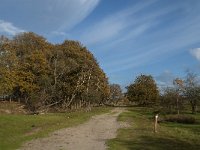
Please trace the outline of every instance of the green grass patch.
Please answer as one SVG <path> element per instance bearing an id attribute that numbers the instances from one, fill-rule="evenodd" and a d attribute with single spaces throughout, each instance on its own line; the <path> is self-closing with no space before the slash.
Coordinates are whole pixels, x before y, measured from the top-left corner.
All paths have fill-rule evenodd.
<path id="1" fill-rule="evenodd" d="M 105 108 L 101 107 L 103 108 L 96 108 L 92 109 L 92 111 L 88 112 L 79 111 L 81 112 L 60 113 L 56 113 L 41 115 L 6 115 L 4 114 L 0 115 L 0 149 L 3 150 L 10 150 L 19 148 L 22 144 L 23 143 L 27 141 L 32 139 L 46 136 L 50 133 L 56 130 L 63 128 L 74 126 L 82 123 L 88 120 L 91 116 L 103 113 L 109 112 L 110 108 Z"/>
<path id="2" fill-rule="evenodd" d="M 165 149 L 182 150 L 189 150 L 187 149 L 194 150 L 199 149 L 200 145 L 200 114 L 192 115 L 198 121 L 194 124 L 185 124 L 173 122 L 169 122 L 159 123 L 158 128 L 158 132 L 156 133 L 153 132 L 154 123 L 153 119 L 154 115 L 154 109 L 138 108 L 133 107 L 128 109 L 129 111 L 121 114 L 118 118 L 119 121 L 124 121 L 128 122 L 131 126 L 130 128 L 118 130 L 118 134 L 116 138 L 108 141 L 107 144 L 109 146 L 109 150 L 142 150 L 140 149 L 149 150 L 161 150 Z"/>

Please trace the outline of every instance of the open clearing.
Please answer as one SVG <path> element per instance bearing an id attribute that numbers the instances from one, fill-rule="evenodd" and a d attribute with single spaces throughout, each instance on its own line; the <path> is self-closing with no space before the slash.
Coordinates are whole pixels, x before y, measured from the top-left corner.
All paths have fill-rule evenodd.
<path id="1" fill-rule="evenodd" d="M 49 137 L 33 140 L 24 144 L 21 150 L 59 150 L 63 149 L 72 150 L 79 150 L 77 149 L 86 150 L 103 150 L 107 149 L 105 143 L 107 139 L 111 139 L 116 137 L 117 133 L 116 133 L 118 128 L 120 128 L 120 124 L 117 120 L 118 115 L 124 111 L 124 109 L 122 108 L 114 108 L 111 113 L 108 113 L 100 115 L 94 116 L 87 122 L 78 126 L 69 128 L 62 129 L 51 134 Z"/>

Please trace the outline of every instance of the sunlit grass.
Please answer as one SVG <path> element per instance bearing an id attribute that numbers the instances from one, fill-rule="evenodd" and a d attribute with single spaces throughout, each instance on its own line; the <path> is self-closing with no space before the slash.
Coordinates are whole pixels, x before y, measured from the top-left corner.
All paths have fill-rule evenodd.
<path id="1" fill-rule="evenodd" d="M 63 128 L 77 125 L 86 121 L 92 116 L 98 114 L 109 112 L 110 108 L 95 108 L 90 112 L 83 112 L 85 111 L 66 113 L 59 113 L 40 115 L 0 115 L 0 150 L 11 150 L 20 147 L 23 142 L 36 138 L 41 137 L 47 136 L 50 133 L 56 130 Z"/>
<path id="2" fill-rule="evenodd" d="M 196 114 L 195 117 L 197 119 L 197 123 L 195 124 L 191 124 L 169 123 L 159 123 L 158 129 L 158 133 L 154 133 L 153 130 L 153 110 L 149 109 L 141 108 L 131 108 L 130 107 L 129 112 L 125 112 L 120 115 L 118 119 L 119 120 L 128 122 L 131 126 L 130 128 L 126 129 L 120 129 L 118 132 L 118 136 L 114 139 L 108 141 L 107 143 L 109 147 L 110 150 L 131 150 L 131 149 L 135 150 L 139 150 L 143 149 L 148 150 L 161 150 L 165 149 L 182 150 L 189 150 L 187 149 L 194 150 L 199 149 L 200 145 L 200 114 Z"/>

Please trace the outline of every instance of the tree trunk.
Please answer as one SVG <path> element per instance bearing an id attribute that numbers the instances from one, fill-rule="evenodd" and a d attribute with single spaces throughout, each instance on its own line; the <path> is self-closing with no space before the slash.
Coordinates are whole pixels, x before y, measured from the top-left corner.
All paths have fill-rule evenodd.
<path id="1" fill-rule="evenodd" d="M 179 99 L 177 95 L 176 105 L 177 103 L 177 114 L 181 113 L 179 111 Z"/>
<path id="2" fill-rule="evenodd" d="M 194 105 L 192 105 L 192 114 L 195 114 L 196 112 L 196 108 L 198 108 Z"/>
<path id="3" fill-rule="evenodd" d="M 57 59 L 58 55 L 57 53 L 54 63 L 54 89 L 56 92 L 57 79 Z"/>

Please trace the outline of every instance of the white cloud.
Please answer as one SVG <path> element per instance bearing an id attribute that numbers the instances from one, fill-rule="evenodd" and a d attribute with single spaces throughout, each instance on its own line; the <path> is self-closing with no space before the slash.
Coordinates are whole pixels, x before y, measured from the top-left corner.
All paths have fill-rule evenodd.
<path id="1" fill-rule="evenodd" d="M 199 61 L 200 61 L 200 48 L 194 48 L 196 49 L 191 49 L 190 52 L 192 55 L 193 56 Z"/>
<path id="2" fill-rule="evenodd" d="M 59 33 L 63 32 L 67 32 L 78 24 L 86 18 L 96 7 L 100 1 L 101 0 L 41 0 L 43 1 L 37 0 L 21 0 L 17 1 L 12 1 L 14 2 L 7 1 L 1 2 L 1 6 L 0 13 L 1 14 L 0 19 L 5 20 L 12 20 L 12 23 L 23 28 L 24 29 L 35 32 L 39 34 L 47 35 L 48 33 L 51 37 L 52 32 L 59 32 Z M 9 9 L 13 11 L 9 11 L 9 15 L 4 15 L 7 14 Z"/>
<path id="3" fill-rule="evenodd" d="M 110 72 L 114 73 L 131 69 L 147 65 L 151 65 L 155 63 L 159 63 L 159 61 L 168 56 L 169 53 L 175 53 L 175 50 L 181 50 L 185 47 L 199 41 L 199 32 L 195 31 L 195 27 L 194 30 L 194 32 L 191 32 L 191 30 L 185 30 L 182 34 L 174 36 L 175 37 L 171 38 L 162 41 L 162 40 L 152 44 L 153 45 L 145 45 L 141 46 L 141 49 L 139 49 L 136 51 L 132 51 L 123 56 L 126 58 L 121 57 L 121 59 L 113 59 L 117 61 L 114 61 L 110 62 L 106 63 L 106 61 L 104 67 Z M 188 36 L 183 36 L 186 35 Z M 117 67 L 120 66 L 122 67 Z"/>
<path id="4" fill-rule="evenodd" d="M 190 13 L 189 16 L 190 17 L 186 16 L 187 19 L 183 18 L 174 26 L 170 26 L 161 30 L 154 30 L 149 34 L 145 34 L 145 38 L 143 37 L 141 38 L 142 40 L 135 40 L 138 42 L 135 42 L 134 39 L 130 42 L 130 44 L 132 47 L 131 48 L 127 47 L 123 48 L 118 45 L 123 51 L 123 54 L 118 55 L 118 53 L 112 53 L 116 55 L 109 55 L 106 62 L 105 60 L 103 66 L 107 72 L 109 69 L 109 73 L 114 73 L 147 65 L 151 65 L 159 62 L 164 58 L 169 57 L 169 55 L 180 53 L 186 50 L 185 48 L 199 42 L 200 38 L 199 39 L 200 29 L 200 16 L 192 16 Z M 200 61 L 200 52 L 199 48 L 191 50 L 191 54 Z M 150 17 L 150 22 L 154 23 L 155 18 Z M 174 9 L 170 10 L 170 9 L 166 12 L 170 13 L 174 11 Z M 165 22 L 164 17 L 162 17 L 161 22 Z M 147 26 L 144 31 L 150 28 Z M 146 42 L 144 45 L 143 40 L 144 38 Z M 135 46 L 138 49 L 134 49 Z M 111 62 L 108 60 L 114 60 Z M 161 12 L 156 12 L 159 14 Z M 131 42 L 134 42 L 134 45 Z M 122 51 L 118 51 L 119 53 Z M 128 43 L 125 43 L 124 45 Z M 148 14 L 147 17 L 148 19 Z M 116 48 L 111 48 L 114 49 Z"/>
<path id="5" fill-rule="evenodd" d="M 134 6 L 112 14 L 102 19 L 88 27 L 82 34 L 82 35 L 80 38 L 81 41 L 88 45 L 93 45 L 104 42 L 108 42 L 109 44 L 108 40 L 112 40 L 117 39 L 117 41 L 119 37 L 121 38 L 119 42 L 130 38 L 130 36 L 136 36 L 142 33 L 147 27 L 144 25 L 141 26 L 143 27 L 135 27 L 137 28 L 125 37 L 121 37 L 122 32 L 126 32 L 126 30 L 130 28 L 134 28 L 134 27 L 139 21 L 133 18 L 134 15 L 140 11 L 151 5 L 151 4 L 156 2 L 158 0 L 152 0 L 144 3 L 140 3 Z"/>
<path id="6" fill-rule="evenodd" d="M 25 32 L 26 31 L 14 26 L 12 23 L 1 20 L 0 21 L 0 33 L 2 33 L 10 35 L 16 35 L 16 34 L 21 32 Z"/>
<path id="7" fill-rule="evenodd" d="M 50 33 L 53 35 L 58 36 L 67 36 L 67 33 L 60 31 L 54 31 Z"/>
<path id="8" fill-rule="evenodd" d="M 157 1 L 158 0 L 151 0 L 149 1 L 144 3 L 142 2 L 135 5 L 122 10 L 105 17 L 94 24 L 93 24 L 87 28 L 82 32 L 80 37 L 79 40 L 84 42 L 84 44 L 93 46 L 97 44 L 101 44 L 101 49 L 111 49 L 113 46 L 117 46 L 129 40 L 133 40 L 142 35 L 149 29 L 159 24 L 160 22 L 160 18 L 165 16 L 167 14 L 177 10 L 177 7 L 173 6 L 158 9 L 151 12 L 151 13 L 146 14 L 142 13 L 152 7 Z M 102 43 L 105 43 L 104 44 L 103 48 L 102 47 Z"/>
<path id="9" fill-rule="evenodd" d="M 83 42 L 87 44 L 87 45 L 91 45 L 95 44 L 99 42 L 103 42 L 115 36 L 122 30 L 126 27 L 126 26 L 125 22 L 121 22 L 116 18 L 109 18 L 107 21 L 107 19 L 95 25 L 89 29 L 85 32 L 83 34 L 81 37 L 81 41 L 85 41 Z"/>
<path id="10" fill-rule="evenodd" d="M 56 0 L 57 6 L 58 7 L 54 10 L 58 11 L 61 7 L 62 8 L 64 15 L 63 17 L 63 14 L 57 14 L 59 15 L 64 18 L 61 18 L 66 21 L 57 29 L 60 30 L 68 30 L 72 28 L 79 23 L 85 19 L 96 7 L 99 4 L 100 0 L 76 0 L 70 1 L 62 0 L 62 2 L 58 3 Z M 59 16 L 55 16 L 58 17 L 59 19 Z"/>

